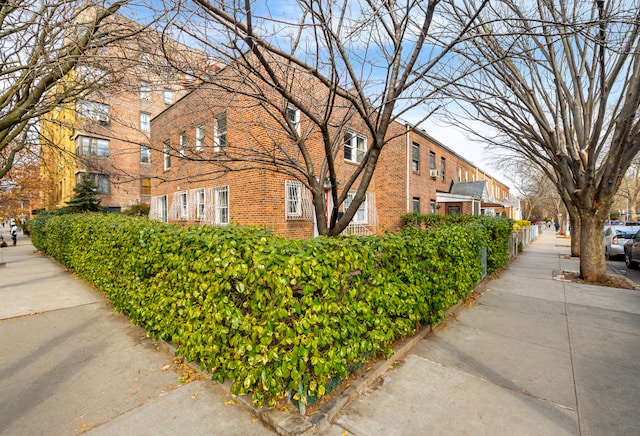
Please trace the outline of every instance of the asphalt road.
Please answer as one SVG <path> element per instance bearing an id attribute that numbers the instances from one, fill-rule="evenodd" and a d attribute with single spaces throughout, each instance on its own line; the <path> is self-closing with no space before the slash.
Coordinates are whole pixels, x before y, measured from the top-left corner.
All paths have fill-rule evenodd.
<path id="1" fill-rule="evenodd" d="M 621 258 L 607 261 L 608 265 L 614 268 L 627 277 L 632 280 L 636 283 L 640 283 L 640 269 L 631 269 L 627 268 L 624 261 L 622 257 Z"/>

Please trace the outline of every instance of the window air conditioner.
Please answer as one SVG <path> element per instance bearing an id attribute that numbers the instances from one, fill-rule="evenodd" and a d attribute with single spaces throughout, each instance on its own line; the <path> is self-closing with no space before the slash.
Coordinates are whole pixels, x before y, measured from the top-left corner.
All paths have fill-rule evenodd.
<path id="1" fill-rule="evenodd" d="M 430 177 L 435 178 L 437 178 L 439 175 L 439 170 L 437 169 L 430 169 Z"/>

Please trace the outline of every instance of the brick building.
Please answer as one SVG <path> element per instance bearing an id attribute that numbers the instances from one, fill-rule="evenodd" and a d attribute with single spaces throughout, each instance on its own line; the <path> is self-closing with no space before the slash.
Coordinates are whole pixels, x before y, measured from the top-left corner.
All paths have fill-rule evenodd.
<path id="1" fill-rule="evenodd" d="M 117 42 L 94 48 L 66 79 L 72 82 L 86 84 L 87 91 L 41 117 L 40 125 L 41 143 L 41 177 L 49 186 L 42 193 L 45 209 L 63 208 L 73 195 L 73 191 L 79 180 L 85 175 L 95 180 L 102 205 L 115 212 L 139 203 L 149 203 L 151 183 L 150 148 L 150 127 L 152 118 L 185 94 L 185 75 L 168 66 L 167 55 L 173 64 L 178 65 L 188 60 L 189 69 L 203 61 L 200 54 L 172 41 L 168 41 L 159 34 L 121 16 L 115 15 L 110 18 L 105 36 L 110 34 L 124 34 L 133 35 Z"/>
<path id="2" fill-rule="evenodd" d="M 290 126 L 303 135 L 314 168 L 322 168 L 326 161 L 322 142 L 300 111 L 286 102 L 275 103 L 271 109 L 256 103 L 248 93 L 236 91 L 219 83 L 230 80 L 225 69 L 218 76 L 218 86 L 202 85 L 190 92 L 151 121 L 152 200 L 150 218 L 187 224 L 225 225 L 232 223 L 262 226 L 289 237 L 311 237 L 317 233 L 312 196 L 303 176 L 295 166 L 303 160 L 293 138 L 285 132 Z M 364 201 L 344 233 L 368 234 L 399 229 L 401 216 L 409 212 L 452 214 L 456 213 L 483 214 L 512 213 L 512 208 L 504 202 L 509 196 L 509 188 L 413 125 L 396 122 L 389 129 L 390 141 L 384 146 Z M 334 152 L 338 187 L 351 176 L 366 151 L 369 140 L 356 116 L 335 130 L 340 140 Z M 327 212 L 333 206 L 328 185 L 324 193 Z M 353 194 L 349 192 L 344 203 L 348 206 Z M 270 109 L 281 114 L 285 120 L 279 120 Z"/>

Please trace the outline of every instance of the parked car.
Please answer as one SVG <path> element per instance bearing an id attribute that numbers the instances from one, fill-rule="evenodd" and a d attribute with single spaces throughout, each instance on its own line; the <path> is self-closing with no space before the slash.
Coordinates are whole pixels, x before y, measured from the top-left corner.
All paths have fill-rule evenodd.
<path id="1" fill-rule="evenodd" d="M 624 246 L 627 241 L 633 238 L 640 229 L 640 226 L 612 226 L 605 229 L 604 234 L 604 244 L 605 258 L 608 260 L 625 254 Z"/>
<path id="2" fill-rule="evenodd" d="M 637 268 L 640 263 L 640 230 L 632 238 L 626 241 L 624 248 L 625 263 L 628 268 Z"/>

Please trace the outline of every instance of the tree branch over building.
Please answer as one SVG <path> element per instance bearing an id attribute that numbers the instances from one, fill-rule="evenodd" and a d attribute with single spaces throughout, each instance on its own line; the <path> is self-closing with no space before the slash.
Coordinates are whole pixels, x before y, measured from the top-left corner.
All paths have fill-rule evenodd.
<path id="1" fill-rule="evenodd" d="M 189 8 L 190 3 L 181 3 L 172 22 L 179 29 L 168 34 L 180 33 L 185 39 L 197 41 L 224 69 L 218 74 L 197 77 L 208 86 L 218 87 L 236 95 L 235 100 L 247 105 L 257 105 L 270 116 L 265 125 L 278 124 L 286 134 L 282 136 L 272 134 L 267 141 L 249 141 L 245 144 L 228 144 L 224 153 L 210 159 L 224 170 L 259 167 L 291 174 L 311 191 L 319 234 L 338 235 L 345 229 L 366 197 L 366 192 L 385 144 L 405 131 L 395 122 L 411 111 L 421 111 L 425 119 L 437 104 L 432 101 L 436 88 L 422 79 L 443 69 L 447 53 L 465 34 L 464 27 L 456 35 L 448 36 L 444 45 L 434 43 L 444 38 L 441 27 L 434 26 L 440 0 L 397 2 L 305 0 L 280 4 L 277 10 L 266 2 L 219 2 L 195 0 L 196 8 Z M 357 135 L 367 138 L 366 149 L 353 150 L 359 154 L 352 162 L 349 173 L 340 173 L 345 159 L 339 151 Z M 311 144 L 321 144 L 323 158 L 321 163 L 313 159 Z M 330 187 L 330 210 L 326 211 L 325 187 Z M 300 112 L 301 120 L 291 119 L 290 108 Z M 349 196 L 350 202 L 342 215 L 337 212 Z M 488 1 L 478 2 L 477 11 L 482 10 Z"/>
<path id="2" fill-rule="evenodd" d="M 0 112 L 0 179 L 10 170 L 18 155 L 26 145 L 35 142 L 38 117 L 81 94 L 94 84 L 87 82 L 76 82 L 64 80 L 69 72 L 80 63 L 87 52 L 111 43 L 115 39 L 125 37 L 121 32 L 116 32 L 112 27 L 108 32 L 104 30 L 109 17 L 116 13 L 128 0 L 97 2 L 81 2 L 66 0 L 47 2 L 28 0 L 0 2 Z"/>

